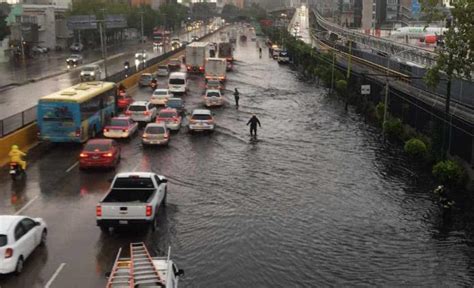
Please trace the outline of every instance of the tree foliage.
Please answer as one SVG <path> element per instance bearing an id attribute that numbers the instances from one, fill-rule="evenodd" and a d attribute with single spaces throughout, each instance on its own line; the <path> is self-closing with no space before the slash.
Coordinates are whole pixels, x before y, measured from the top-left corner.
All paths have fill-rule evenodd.
<path id="1" fill-rule="evenodd" d="M 10 5 L 7 3 L 0 3 L 0 41 L 2 41 L 10 32 L 6 22 L 6 19 L 10 11 Z"/>
<path id="2" fill-rule="evenodd" d="M 451 81 L 453 77 L 463 77 L 471 80 L 471 73 L 474 66 L 474 1 L 470 0 L 457 0 L 452 2 L 455 7 L 451 10 L 452 16 L 452 22 L 448 30 L 445 34 L 444 43 L 443 47 L 437 48 L 438 54 L 436 64 L 428 70 L 425 80 L 429 86 L 436 87 L 442 77 L 442 73 L 445 73 L 448 81 Z M 430 15 L 430 20 L 435 20 L 442 16 L 439 10 L 438 1 L 430 0 L 423 1 L 423 10 Z"/>

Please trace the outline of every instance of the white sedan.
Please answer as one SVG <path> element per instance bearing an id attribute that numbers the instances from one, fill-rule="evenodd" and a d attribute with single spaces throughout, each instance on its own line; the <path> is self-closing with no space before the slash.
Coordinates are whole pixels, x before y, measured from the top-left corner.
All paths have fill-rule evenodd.
<path id="1" fill-rule="evenodd" d="M 151 104 L 156 105 L 164 105 L 167 103 L 168 99 L 172 97 L 172 95 L 169 91 L 168 89 L 163 89 L 159 88 L 161 89 L 156 89 L 153 93 L 149 101 Z"/>
<path id="2" fill-rule="evenodd" d="M 40 218 L 31 218 L 26 216 L 0 215 L 0 274 L 5 274 L 14 272 L 18 274 L 22 272 L 24 264 L 24 262 L 37 246 L 46 244 L 47 227 L 45 222 Z"/>

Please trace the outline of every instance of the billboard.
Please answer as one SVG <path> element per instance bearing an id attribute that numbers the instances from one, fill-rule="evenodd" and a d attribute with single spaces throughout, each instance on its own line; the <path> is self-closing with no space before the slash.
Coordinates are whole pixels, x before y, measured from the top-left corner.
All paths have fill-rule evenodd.
<path id="1" fill-rule="evenodd" d="M 96 16 L 94 15 L 77 15 L 73 16 L 70 16 L 67 20 L 67 25 L 70 30 L 82 30 L 97 29 L 97 23 Z"/>
<path id="2" fill-rule="evenodd" d="M 115 15 L 105 15 L 105 25 L 107 29 L 110 28 L 127 28 L 127 21 L 125 15 L 119 14 Z"/>

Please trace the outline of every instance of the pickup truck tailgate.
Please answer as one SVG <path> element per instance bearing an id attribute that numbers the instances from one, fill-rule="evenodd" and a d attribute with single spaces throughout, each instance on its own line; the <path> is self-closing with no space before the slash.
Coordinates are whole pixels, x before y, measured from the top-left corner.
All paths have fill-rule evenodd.
<path id="1" fill-rule="evenodd" d="M 137 203 L 102 203 L 101 205 L 102 215 L 97 217 L 99 219 L 142 219 L 147 218 L 147 205 L 141 203 L 135 204 Z M 150 205 L 148 209 L 152 209 Z"/>

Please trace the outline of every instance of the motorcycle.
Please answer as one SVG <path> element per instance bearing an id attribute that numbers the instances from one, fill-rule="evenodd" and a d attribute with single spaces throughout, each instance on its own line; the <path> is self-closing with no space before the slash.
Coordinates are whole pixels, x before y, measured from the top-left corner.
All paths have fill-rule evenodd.
<path id="1" fill-rule="evenodd" d="M 153 91 L 157 88 L 158 85 L 156 80 L 152 80 L 154 81 L 151 81 L 150 86 L 151 87 Z"/>
<path id="2" fill-rule="evenodd" d="M 19 177 L 26 175 L 24 170 L 22 168 L 20 164 L 15 162 L 11 162 L 10 165 L 10 169 L 9 173 L 13 181 L 14 179 L 14 181 Z"/>

